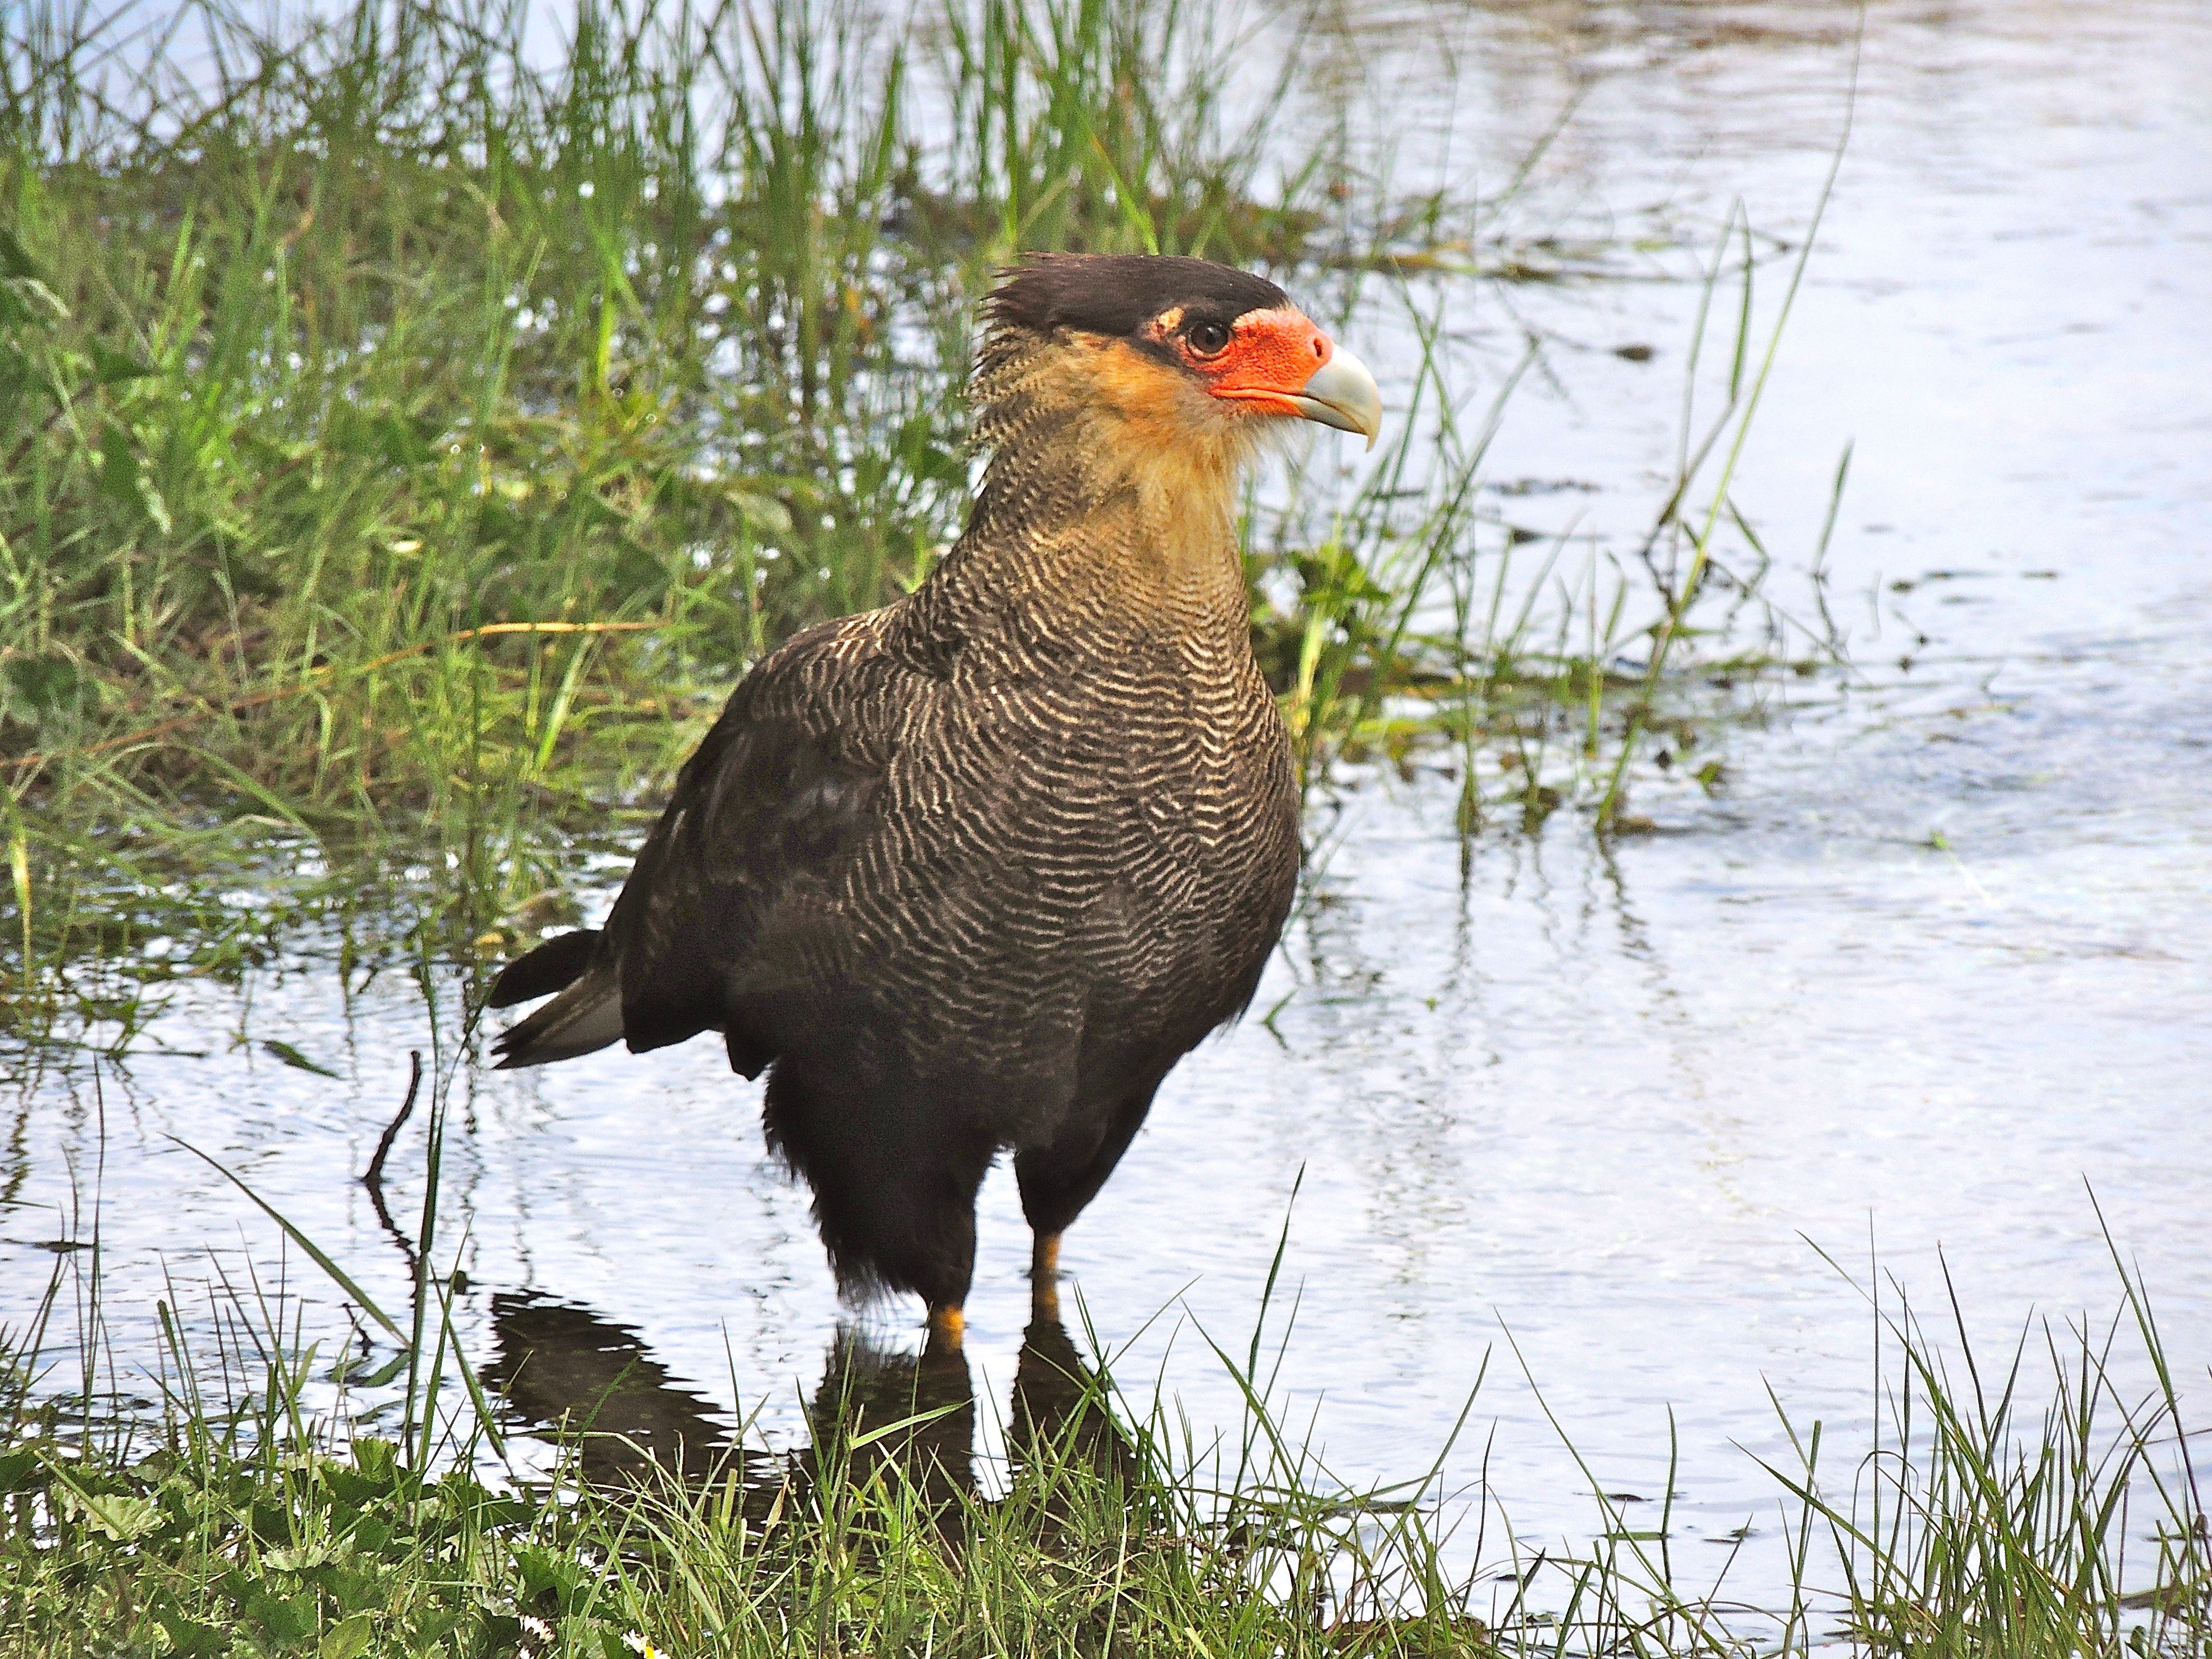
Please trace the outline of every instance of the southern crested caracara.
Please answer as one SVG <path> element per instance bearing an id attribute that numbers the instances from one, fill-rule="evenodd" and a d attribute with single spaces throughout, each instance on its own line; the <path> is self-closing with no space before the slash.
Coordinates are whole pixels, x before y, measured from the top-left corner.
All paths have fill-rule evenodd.
<path id="1" fill-rule="evenodd" d="M 964 534 L 916 592 L 882 609 L 805 629 L 754 666 L 683 772 L 603 928 L 556 937 L 504 969 L 492 1006 L 562 993 L 498 1040 L 504 1066 L 538 1066 L 623 1042 L 640 1053 L 714 1030 L 744 1077 L 769 1073 L 763 1114 L 768 1142 L 811 1187 L 820 1232 L 843 1288 L 915 1291 L 928 1301 L 933 1342 L 957 1343 L 973 1266 L 975 1194 L 998 1150 L 1010 1147 L 1035 1243 L 1035 1295 L 1051 1307 L 1059 1237 L 1108 1179 L 1174 1063 L 1249 1002 L 1291 904 L 1299 859 L 1296 791 L 1285 732 L 1254 656 L 1232 519 L 1240 476 L 1266 433 L 1297 418 L 1375 436 L 1381 409 L 1374 379 L 1264 279 L 1194 258 L 1054 255 L 1027 260 L 990 295 L 974 386 L 976 440 L 992 453 Z"/>

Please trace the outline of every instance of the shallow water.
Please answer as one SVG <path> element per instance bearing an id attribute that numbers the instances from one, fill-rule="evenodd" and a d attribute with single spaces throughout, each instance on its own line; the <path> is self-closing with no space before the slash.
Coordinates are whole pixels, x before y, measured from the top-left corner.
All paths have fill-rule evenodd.
<path id="1" fill-rule="evenodd" d="M 1437 1455 L 1488 1354 L 1490 1371 L 1439 1484 L 1462 1506 L 1483 1475 L 1520 1539 L 1587 1538 L 1601 1521 L 1529 1379 L 1609 1491 L 1662 1494 L 1670 1411 L 1679 1439 L 1677 1559 L 1690 1579 L 1722 1534 L 1755 1528 L 1730 1582 L 1756 1601 L 1781 1583 L 1777 1490 L 1747 1455 L 1785 1449 L 1765 1389 L 1851 1448 L 1871 1423 L 1872 1316 L 1817 1245 L 1868 1279 L 1869 1252 L 1933 1307 L 1942 1249 L 1978 1335 L 2001 1343 L 2031 1316 L 2107 1316 L 2119 1292 L 2086 1185 L 2156 1298 L 2174 1366 L 2202 1412 L 2212 1349 L 2212 15 L 2180 2 L 2103 15 L 2063 4 L 1880 5 L 1869 11 L 1850 142 L 1735 492 L 1778 562 L 1777 599 L 1800 608 L 1839 453 L 1856 444 L 1825 591 L 1857 671 L 1744 693 L 1758 717 L 1706 722 L 1692 758 L 1725 762 L 1714 795 L 1676 771 L 1637 786 L 1656 831 L 1600 846 L 1565 812 L 1536 837 L 1455 833 L 1455 785 L 1432 773 L 1365 781 L 1328 807 L 1328 854 L 1247 1022 L 1180 1067 L 1118 1176 L 1068 1240 L 1073 1290 L 1135 1392 L 1161 1376 L 1199 1426 L 1235 1421 L 1236 1395 L 1198 1330 L 1242 1351 L 1285 1220 L 1284 1397 L 1349 1481 L 1412 1478 Z M 589 1310 L 709 1404 L 676 1428 L 743 1407 L 773 1443 L 798 1440 L 841 1318 L 803 1200 L 763 1158 L 753 1095 L 707 1045 L 458 1082 L 443 1222 L 472 1283 L 459 1317 L 488 1364 L 526 1305 Z M 1357 27 L 1302 37 L 1316 77 L 1300 110 L 1395 136 L 1399 176 L 1492 190 L 1574 99 L 1574 113 L 1504 216 L 1516 235 L 1651 240 L 1650 276 L 1675 276 L 1739 198 L 1762 231 L 1802 237 L 1847 110 L 1856 10 L 1802 5 L 1608 8 L 1360 8 Z M 157 1031 L 185 1051 L 41 1082 L 16 1103 L 0 1160 L 0 1325 L 23 1320 L 58 1263 L 74 1288 L 86 1258 L 40 1247 L 86 1236 L 99 1194 L 106 1308 L 125 1374 L 151 1364 L 151 1301 L 281 1255 L 274 1227 L 167 1135 L 215 1152 L 395 1304 L 406 1272 L 356 1181 L 430 1031 L 422 991 L 398 975 L 353 989 L 313 951 L 232 992 L 187 981 Z M 1492 452 L 1488 477 L 1589 486 L 1494 495 L 1510 522 L 1632 550 L 1669 478 L 1695 284 L 1640 279 L 1492 289 L 1452 321 L 1473 361 L 1510 363 L 1532 331 L 1545 348 Z M 987 1467 L 1026 1321 L 1026 1233 L 1004 1170 L 986 1188 L 969 1347 Z M 308 1328 L 340 1330 L 336 1297 L 295 1258 Z M 393 1207 L 410 1228 L 421 1158 L 411 1137 L 394 1157 Z M 1363 349 L 1388 383 L 1403 346 L 1380 307 Z M 258 1048 L 288 1042 L 343 1079 L 288 1068 Z M 453 1042 L 454 989 L 435 983 L 441 1042 Z M 912 1343 L 897 1309 L 874 1317 L 878 1340 Z M 1761 270 L 1762 317 L 1787 278 L 1779 261 Z"/>

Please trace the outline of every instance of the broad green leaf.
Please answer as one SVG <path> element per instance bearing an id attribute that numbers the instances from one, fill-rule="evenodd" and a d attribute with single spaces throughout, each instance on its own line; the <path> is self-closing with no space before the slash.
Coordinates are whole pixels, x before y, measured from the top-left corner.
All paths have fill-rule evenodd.
<path id="1" fill-rule="evenodd" d="M 161 1524 L 163 1516 L 159 1504 L 150 1498 L 118 1494 L 92 1495 L 65 1486 L 60 1492 L 63 1509 L 116 1542 L 130 1542 L 149 1533 Z"/>
<path id="2" fill-rule="evenodd" d="M 367 1650 L 374 1633 L 375 1618 L 366 1611 L 350 1614 L 325 1633 L 318 1647 L 318 1659 L 356 1659 Z"/>
<path id="3" fill-rule="evenodd" d="M 96 341 L 90 341 L 88 347 L 94 367 L 95 381 L 101 385 L 115 385 L 134 380 L 155 377 L 161 371 L 139 362 L 127 353 L 116 351 Z"/>

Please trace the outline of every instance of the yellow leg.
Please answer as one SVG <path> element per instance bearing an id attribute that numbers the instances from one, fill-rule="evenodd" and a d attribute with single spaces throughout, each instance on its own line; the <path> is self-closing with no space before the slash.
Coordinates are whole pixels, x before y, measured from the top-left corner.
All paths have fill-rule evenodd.
<path id="1" fill-rule="evenodd" d="M 1060 1316 L 1057 1284 L 1060 1234 L 1037 1235 L 1034 1244 L 1032 1263 L 1032 1306 L 1034 1315 L 1056 1319 Z"/>
<path id="2" fill-rule="evenodd" d="M 926 1347 L 929 1352 L 958 1352 L 962 1347 L 964 1328 L 963 1312 L 961 1306 L 931 1306 L 928 1315 L 928 1334 Z"/>

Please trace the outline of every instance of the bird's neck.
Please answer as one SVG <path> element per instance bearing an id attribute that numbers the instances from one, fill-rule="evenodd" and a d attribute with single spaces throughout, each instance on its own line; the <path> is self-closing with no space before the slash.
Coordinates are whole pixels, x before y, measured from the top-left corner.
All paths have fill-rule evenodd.
<path id="1" fill-rule="evenodd" d="M 1236 498 L 1246 458 L 1241 447 L 1198 442 L 1148 410 L 1032 385 L 1021 396 L 989 410 L 981 428 L 995 447 L 964 534 L 929 581 L 944 611 L 1034 612 L 1039 621 L 1125 633 L 1245 633 L 1248 612 L 1235 532 Z"/>

